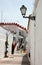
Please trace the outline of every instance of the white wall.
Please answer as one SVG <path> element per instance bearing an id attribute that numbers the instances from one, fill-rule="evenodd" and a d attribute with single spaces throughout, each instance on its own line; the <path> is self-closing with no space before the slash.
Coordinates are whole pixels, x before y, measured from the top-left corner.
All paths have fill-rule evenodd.
<path id="1" fill-rule="evenodd" d="M 5 43 L 6 35 L 5 37 L 5 32 L 0 26 L 0 58 L 4 57 L 5 47 Z M 4 32 L 3 33 L 3 31 L 4 31 Z"/>
<path id="2" fill-rule="evenodd" d="M 31 65 L 34 65 L 34 21 L 31 20 L 30 23 L 30 48 L 31 60 L 30 59 Z"/>
<path id="3" fill-rule="evenodd" d="M 6 37 L 6 33 L 7 31 L 0 27 L 0 58 L 3 58 L 4 57 L 5 49 L 5 45 Z M 11 52 L 11 47 L 13 38 L 11 33 L 10 32 L 8 39 L 8 45 L 9 43 L 8 48 L 8 53 L 10 56 Z M 4 32 L 3 33 L 3 31 L 4 31 Z"/>
<path id="4" fill-rule="evenodd" d="M 36 21 L 30 21 L 30 47 L 31 59 L 31 65 L 42 65 L 42 0 L 39 0 L 38 3 L 37 0 L 36 0 L 37 4 L 36 2 L 36 5 L 34 5 L 34 10 L 35 10 L 33 14 L 35 15 L 36 13 Z M 36 24 L 36 26 L 33 25 Z M 38 8 L 35 8 L 36 7 Z"/>
<path id="5" fill-rule="evenodd" d="M 8 37 L 8 45 L 9 43 L 8 48 L 8 55 L 11 55 L 12 47 L 13 37 L 14 36 L 10 33 Z"/>
<path id="6" fill-rule="evenodd" d="M 34 23 L 33 23 L 33 21 L 30 22 L 30 41 L 31 41 L 30 46 L 31 46 L 31 65 L 42 65 L 42 0 L 39 0 L 40 1 L 36 0 L 37 3 L 36 3 L 36 5 L 34 6 L 34 9 L 35 11 L 34 11 L 34 14 L 36 14 L 36 21 L 34 21 Z M 36 26 L 33 25 L 36 23 Z M 38 2 L 37 2 L 38 1 Z M 34 26 L 34 27 L 33 26 Z"/>
<path id="7" fill-rule="evenodd" d="M 35 59 L 35 65 L 42 65 L 42 0 L 39 0 L 36 10 L 36 46 Z"/>

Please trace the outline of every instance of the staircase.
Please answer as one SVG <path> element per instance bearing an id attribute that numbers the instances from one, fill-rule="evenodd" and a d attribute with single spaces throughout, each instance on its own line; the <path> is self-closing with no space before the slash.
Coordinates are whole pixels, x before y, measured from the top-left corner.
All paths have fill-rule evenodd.
<path id="1" fill-rule="evenodd" d="M 0 59 L 0 65 L 30 65 L 30 63 L 27 57 L 27 54 L 25 54 L 15 53 L 14 55 L 10 55 L 8 58 L 4 58 Z"/>

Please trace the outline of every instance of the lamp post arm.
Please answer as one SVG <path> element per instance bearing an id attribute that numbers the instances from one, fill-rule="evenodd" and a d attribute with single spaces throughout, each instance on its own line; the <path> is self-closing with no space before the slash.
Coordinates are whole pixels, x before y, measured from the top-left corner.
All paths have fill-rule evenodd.
<path id="1" fill-rule="evenodd" d="M 34 16 L 23 16 L 23 18 L 28 18 L 32 20 L 35 20 L 36 17 Z"/>
<path id="2" fill-rule="evenodd" d="M 23 18 L 29 18 L 29 16 L 23 16 Z"/>

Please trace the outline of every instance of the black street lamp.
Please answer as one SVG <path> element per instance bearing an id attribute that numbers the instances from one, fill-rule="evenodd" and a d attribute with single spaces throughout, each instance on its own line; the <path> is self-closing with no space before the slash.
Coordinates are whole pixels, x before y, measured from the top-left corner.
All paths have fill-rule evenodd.
<path id="1" fill-rule="evenodd" d="M 20 9 L 21 13 L 23 17 L 24 18 L 28 18 L 32 20 L 35 20 L 35 16 L 26 16 L 25 17 L 27 8 L 23 5 L 22 6 Z"/>

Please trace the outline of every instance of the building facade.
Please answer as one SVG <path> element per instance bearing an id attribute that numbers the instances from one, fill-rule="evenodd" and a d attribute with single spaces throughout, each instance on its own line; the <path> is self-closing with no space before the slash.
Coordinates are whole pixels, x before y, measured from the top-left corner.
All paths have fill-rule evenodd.
<path id="1" fill-rule="evenodd" d="M 42 48 L 42 0 L 35 0 L 34 7 L 34 9 L 32 15 L 35 15 L 36 16 L 36 20 L 34 21 L 30 20 L 30 48 L 31 58 L 30 63 L 31 61 L 31 65 L 42 65 L 42 50 L 41 52 Z"/>
<path id="2" fill-rule="evenodd" d="M 13 37 L 17 38 L 16 39 L 16 43 L 17 42 L 19 38 L 21 43 L 21 39 L 23 38 L 24 39 L 27 35 L 27 30 L 23 27 L 18 24 L 12 23 L 7 23 L 3 24 L 5 23 L 0 23 L 0 58 L 3 58 L 5 54 L 5 47 L 6 35 L 7 32 L 8 36 L 8 50 L 7 48 L 8 52 L 8 56 L 11 55 L 12 47 Z M 14 31 L 15 31 L 15 32 L 14 33 Z"/>

